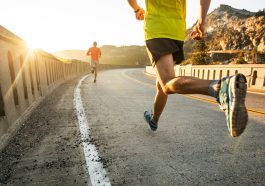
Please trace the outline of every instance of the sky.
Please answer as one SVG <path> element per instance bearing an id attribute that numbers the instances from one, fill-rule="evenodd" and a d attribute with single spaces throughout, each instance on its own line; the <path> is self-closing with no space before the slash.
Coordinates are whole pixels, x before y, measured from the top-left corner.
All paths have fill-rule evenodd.
<path id="1" fill-rule="evenodd" d="M 85 50 L 91 46 L 93 41 L 97 41 L 99 46 L 106 45 L 114 45 L 118 46 L 131 45 L 144 45 L 143 21 L 137 21 L 133 11 L 126 0 L 0 0 L 0 24 L 26 41 L 30 47 L 39 48 L 51 53 L 57 51 L 75 49 Z M 222 4 L 226 4 L 239 9 L 245 9 L 255 12 L 265 8 L 265 0 L 212 0 L 209 12 L 211 12 Z M 191 27 L 197 20 L 199 13 L 199 4 L 200 0 L 187 0 L 187 27 Z M 138 4 L 143 7 L 145 6 L 145 0 L 138 0 Z"/>

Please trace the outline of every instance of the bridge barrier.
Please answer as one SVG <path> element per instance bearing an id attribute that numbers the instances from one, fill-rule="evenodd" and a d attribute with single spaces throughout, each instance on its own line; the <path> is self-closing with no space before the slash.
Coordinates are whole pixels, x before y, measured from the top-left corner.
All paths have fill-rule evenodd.
<path id="1" fill-rule="evenodd" d="M 99 66 L 98 70 L 104 70 L 113 69 L 117 69 L 132 68 L 145 68 L 145 65 L 120 65 L 114 64 L 116 65 L 108 64 L 99 64 Z"/>
<path id="2" fill-rule="evenodd" d="M 234 74 L 241 73 L 245 75 L 247 79 L 248 88 L 253 91 L 260 92 L 265 92 L 265 65 L 263 64 L 252 64 L 250 65 L 246 64 L 244 65 L 184 65 L 186 66 L 176 65 L 175 68 L 175 75 L 178 76 L 189 76 L 196 77 L 202 79 L 209 80 L 213 80 L 220 79 L 224 77 L 234 75 Z M 147 73 L 155 75 L 155 72 L 152 66 L 146 66 L 146 71 Z"/>
<path id="3" fill-rule="evenodd" d="M 75 62 L 59 59 L 50 54 L 40 50 L 33 51 L 27 48 L 25 42 L 16 38 L 7 37 L 0 33 L 0 150 L 7 144 L 9 140 L 16 132 L 23 121 L 27 116 L 38 104 L 44 98 L 63 82 L 76 76 L 82 74 L 87 73 L 90 67 L 85 63 L 79 62 Z"/>

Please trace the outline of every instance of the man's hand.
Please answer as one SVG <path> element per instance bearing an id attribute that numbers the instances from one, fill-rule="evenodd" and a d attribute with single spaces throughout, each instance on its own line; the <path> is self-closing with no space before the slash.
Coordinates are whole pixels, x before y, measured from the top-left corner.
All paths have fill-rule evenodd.
<path id="1" fill-rule="evenodd" d="M 198 23 L 194 26 L 192 31 L 190 35 L 192 39 L 197 40 L 201 40 L 204 36 L 205 29 L 205 25 L 201 23 L 197 22 Z"/>
<path id="2" fill-rule="evenodd" d="M 136 19 L 139 20 L 144 20 L 144 16 L 145 12 L 144 9 L 143 9 L 138 5 L 137 0 L 128 0 L 128 2 L 132 9 L 134 10 Z"/>
<path id="3" fill-rule="evenodd" d="M 144 9 L 140 8 L 136 10 L 138 12 L 135 13 L 137 21 L 138 20 L 144 20 L 144 16 L 145 12 Z"/>
<path id="4" fill-rule="evenodd" d="M 211 2 L 211 0 L 200 0 L 200 15 L 197 23 L 194 27 L 190 36 L 191 36 L 192 39 L 199 40 L 203 38 L 205 30 L 205 26 L 207 13 Z"/>

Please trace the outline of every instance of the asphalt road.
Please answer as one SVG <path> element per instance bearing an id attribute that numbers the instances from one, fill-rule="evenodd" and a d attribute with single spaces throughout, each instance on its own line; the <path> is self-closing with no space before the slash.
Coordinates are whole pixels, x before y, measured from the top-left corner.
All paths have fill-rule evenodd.
<path id="1" fill-rule="evenodd" d="M 143 119 L 143 112 L 152 108 L 154 93 L 154 77 L 144 74 L 144 69 L 118 69 L 99 72 L 97 83 L 93 83 L 93 79 L 90 75 L 83 83 L 81 87 L 82 101 L 90 131 L 92 143 L 96 145 L 102 162 L 112 185 L 163 185 L 167 186 L 174 185 L 265 185 L 265 116 L 261 114 L 249 113 L 249 125 L 241 137 L 235 138 L 229 136 L 226 126 L 224 113 L 218 109 L 218 105 L 208 102 L 181 95 L 171 95 L 160 121 L 157 132 L 150 131 Z M 86 185 L 91 183 L 85 168 L 85 162 L 78 127 L 78 122 L 73 109 L 73 91 L 79 79 L 75 79 L 64 84 L 44 100 L 21 129 L 18 134 L 11 142 L 9 146 L 0 153 L 0 184 L 15 185 Z M 249 94 L 247 98 L 247 106 L 260 111 L 265 111 L 265 96 Z M 201 98 L 212 100 L 208 97 L 202 96 Z"/>

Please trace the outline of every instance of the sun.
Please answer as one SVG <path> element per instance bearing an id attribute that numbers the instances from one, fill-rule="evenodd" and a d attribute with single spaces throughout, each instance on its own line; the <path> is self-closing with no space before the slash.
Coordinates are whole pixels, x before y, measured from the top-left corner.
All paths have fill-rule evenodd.
<path id="1" fill-rule="evenodd" d="M 36 36 L 32 36 L 28 38 L 26 36 L 25 39 L 27 48 L 31 51 L 40 50 L 42 50 L 48 52 L 53 52 L 53 47 L 57 44 L 52 43 L 51 45 L 49 38 L 45 37 L 40 38 Z M 64 43 L 64 41 L 60 42 L 63 43 Z M 41 34 L 44 35 L 46 34 Z"/>
<path id="2" fill-rule="evenodd" d="M 27 46 L 30 51 L 33 51 L 39 48 L 37 42 L 33 40 L 27 40 L 26 43 Z"/>

